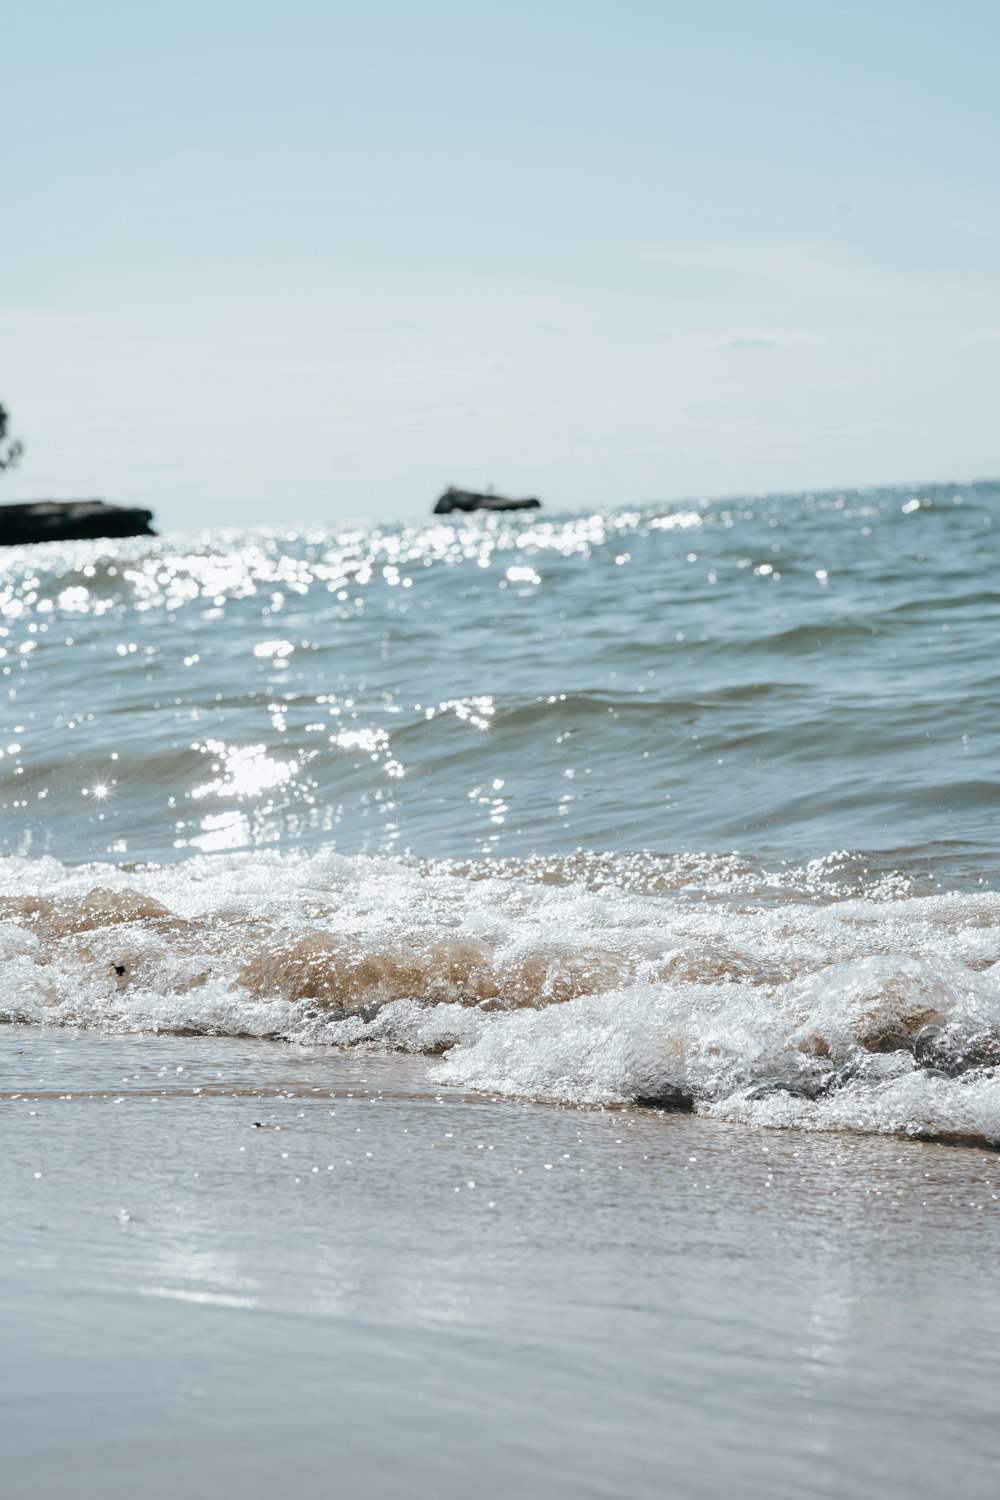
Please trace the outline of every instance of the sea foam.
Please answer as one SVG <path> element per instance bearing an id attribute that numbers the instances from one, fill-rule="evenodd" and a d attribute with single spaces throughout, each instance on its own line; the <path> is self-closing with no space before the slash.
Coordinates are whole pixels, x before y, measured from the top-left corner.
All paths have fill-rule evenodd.
<path id="1" fill-rule="evenodd" d="M 683 886 L 665 868 L 660 880 L 630 881 L 627 856 L 615 881 L 606 859 L 554 872 L 551 862 L 522 861 L 516 870 L 345 857 L 327 849 L 309 857 L 254 853 L 132 869 L 11 859 L 0 863 L 0 1019 L 105 1029 L 271 1037 L 295 1043 L 422 1052 L 440 1084 L 571 1104 L 682 1109 L 754 1125 L 875 1131 L 1000 1144 L 1000 896 L 993 893 L 887 898 L 884 890 L 838 900 L 805 869 L 764 885 L 711 859 L 688 858 Z"/>

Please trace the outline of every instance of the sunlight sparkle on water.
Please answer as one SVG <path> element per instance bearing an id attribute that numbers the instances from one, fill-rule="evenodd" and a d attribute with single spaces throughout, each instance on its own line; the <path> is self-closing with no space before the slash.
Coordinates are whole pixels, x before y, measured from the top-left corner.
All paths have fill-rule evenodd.
<path id="1" fill-rule="evenodd" d="M 213 739 L 195 747 L 204 753 L 217 756 L 211 768 L 218 774 L 211 779 L 192 788 L 190 794 L 193 799 L 214 795 L 244 797 L 254 796 L 266 789 L 280 786 L 289 782 L 299 768 L 297 760 L 277 760 L 266 755 L 266 745 L 233 746 Z"/>

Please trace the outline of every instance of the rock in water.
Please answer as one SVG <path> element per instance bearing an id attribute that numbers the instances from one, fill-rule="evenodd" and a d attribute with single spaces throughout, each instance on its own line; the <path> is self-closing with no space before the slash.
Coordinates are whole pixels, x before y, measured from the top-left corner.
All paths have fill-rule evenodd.
<path id="1" fill-rule="evenodd" d="M 41 501 L 18 504 L 0 505 L 0 546 L 56 540 L 92 539 L 156 534 L 151 527 L 152 513 L 146 509 L 111 504 L 98 499 L 77 501 Z"/>
<path id="2" fill-rule="evenodd" d="M 457 511 L 466 512 L 481 510 L 501 511 L 539 508 L 541 503 L 537 498 L 509 498 L 493 494 L 486 494 L 458 489 L 450 486 L 434 505 L 434 514 L 449 514 Z"/>

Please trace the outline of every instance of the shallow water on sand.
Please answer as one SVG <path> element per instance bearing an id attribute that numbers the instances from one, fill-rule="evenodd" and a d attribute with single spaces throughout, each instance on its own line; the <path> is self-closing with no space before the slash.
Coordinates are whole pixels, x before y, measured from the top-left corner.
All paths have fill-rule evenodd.
<path id="1" fill-rule="evenodd" d="M 756 1133 L 714 1121 L 623 1111 L 579 1111 L 429 1090 L 419 1063 L 224 1039 L 117 1037 L 14 1028 L 1 1072 L 5 1117 L 2 1314 L 5 1493 L 12 1497 L 246 1494 L 433 1494 L 625 1495 L 990 1496 L 1000 1449 L 994 1418 L 1000 1279 L 995 1252 L 1000 1172 L 995 1154 L 865 1137 Z"/>

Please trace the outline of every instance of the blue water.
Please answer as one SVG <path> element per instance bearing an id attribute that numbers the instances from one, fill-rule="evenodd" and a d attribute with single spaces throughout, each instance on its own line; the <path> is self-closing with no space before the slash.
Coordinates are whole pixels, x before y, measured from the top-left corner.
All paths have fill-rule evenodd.
<path id="1" fill-rule="evenodd" d="M 270 847 L 446 857 L 565 855 L 577 850 L 739 853 L 766 866 L 852 850 L 926 881 L 969 886 L 998 874 L 997 705 L 1000 694 L 1000 484 L 741 500 L 553 518 L 519 514 L 324 531 L 212 533 L 10 550 L 2 559 L 4 709 L 0 849 L 70 859 L 174 860 L 190 849 Z"/>
<path id="2" fill-rule="evenodd" d="M 520 1095 L 693 1107 L 744 1121 L 1000 1140 L 1000 799 L 997 782 L 1000 483 L 714 501 L 567 516 L 522 513 L 328 529 L 216 532 L 7 550 L 1 558 L 0 906 L 9 978 L 0 1011 L 9 1020 L 246 1034 L 425 1053 L 443 1081 Z"/>

